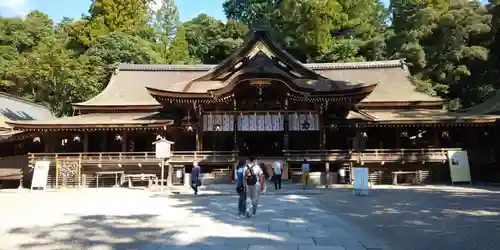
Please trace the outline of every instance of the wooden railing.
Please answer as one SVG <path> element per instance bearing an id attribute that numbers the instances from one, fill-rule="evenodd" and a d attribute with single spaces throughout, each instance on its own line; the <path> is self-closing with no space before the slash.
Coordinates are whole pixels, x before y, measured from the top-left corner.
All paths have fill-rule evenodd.
<path id="1" fill-rule="evenodd" d="M 299 162 L 305 159 L 309 161 L 345 161 L 374 162 L 442 162 L 448 160 L 448 150 L 461 150 L 454 148 L 423 148 L 421 149 L 367 149 L 359 151 L 349 150 L 291 150 L 285 151 L 285 160 L 292 162 Z"/>
<path id="2" fill-rule="evenodd" d="M 290 150 L 284 151 L 284 159 L 289 162 L 300 162 L 306 159 L 311 162 L 330 161 L 330 162 L 341 161 L 378 162 L 443 162 L 448 159 L 447 152 L 450 150 L 461 150 L 452 148 L 426 148 L 422 149 L 368 149 L 360 151 L 348 150 Z M 81 160 L 82 164 L 121 164 L 158 163 L 158 159 L 155 158 L 155 152 L 98 152 L 94 153 L 30 153 L 29 158 L 32 165 L 35 160 Z M 238 158 L 238 151 L 173 151 L 170 160 L 171 164 L 191 163 L 195 161 L 203 163 L 230 163 L 235 162 Z"/>
<path id="3" fill-rule="evenodd" d="M 53 160 L 51 161 L 60 160 L 81 160 L 82 164 L 117 164 L 124 163 L 122 164 L 145 163 L 156 163 L 159 161 L 155 156 L 155 152 L 98 152 L 92 153 L 89 152 L 85 153 L 30 153 L 29 158 L 32 163 L 35 160 Z M 223 163 L 236 161 L 237 155 L 237 151 L 173 151 L 169 162 L 174 164 L 177 163 L 191 163 L 194 161 L 200 162 Z"/>

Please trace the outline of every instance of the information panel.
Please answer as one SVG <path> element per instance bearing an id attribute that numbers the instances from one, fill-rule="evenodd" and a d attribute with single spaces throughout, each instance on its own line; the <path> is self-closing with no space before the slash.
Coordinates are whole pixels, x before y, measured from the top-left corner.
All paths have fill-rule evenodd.
<path id="1" fill-rule="evenodd" d="M 368 195 L 369 183 L 369 173 L 368 168 L 354 168 L 353 171 L 354 182 L 353 183 L 354 195 L 359 196 L 364 196 Z"/>
<path id="2" fill-rule="evenodd" d="M 450 169 L 451 179 L 452 183 L 461 182 L 466 182 L 471 183 L 471 177 L 467 151 L 463 150 L 448 150 L 448 160 Z"/>
<path id="3" fill-rule="evenodd" d="M 49 170 L 50 168 L 50 161 L 36 161 L 35 163 L 32 180 L 31 185 L 31 190 L 38 189 L 46 190 L 47 183 Z"/>

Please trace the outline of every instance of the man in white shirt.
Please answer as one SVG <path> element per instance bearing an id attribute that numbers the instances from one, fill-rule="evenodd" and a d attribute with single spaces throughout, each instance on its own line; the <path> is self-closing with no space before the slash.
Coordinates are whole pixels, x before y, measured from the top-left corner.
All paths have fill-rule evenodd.
<path id="1" fill-rule="evenodd" d="M 265 178 L 262 170 L 258 164 L 256 158 L 251 157 L 249 163 L 245 168 L 243 183 L 245 188 L 247 200 L 251 199 L 252 215 L 255 215 L 257 210 L 259 200 L 260 192 L 263 192 Z M 247 217 L 250 217 L 250 208 L 249 203 L 246 207 L 246 211 L 245 213 Z"/>
<path id="2" fill-rule="evenodd" d="M 282 168 L 282 165 L 280 161 L 278 160 L 273 163 L 273 180 L 275 188 L 275 190 L 281 189 Z"/>

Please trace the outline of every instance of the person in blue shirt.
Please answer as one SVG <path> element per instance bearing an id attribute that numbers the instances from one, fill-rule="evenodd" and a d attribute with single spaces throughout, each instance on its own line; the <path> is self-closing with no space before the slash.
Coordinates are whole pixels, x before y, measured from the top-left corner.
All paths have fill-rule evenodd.
<path id="1" fill-rule="evenodd" d="M 199 194 L 198 193 L 198 187 L 199 187 L 201 183 L 199 179 L 201 171 L 199 164 L 197 162 L 193 162 L 193 166 L 191 174 L 191 187 L 193 190 L 195 195 Z"/>
<path id="2" fill-rule="evenodd" d="M 236 189 L 238 193 L 239 197 L 238 206 L 238 214 L 242 216 L 245 214 L 246 208 L 246 193 L 244 189 L 243 182 L 245 166 L 246 166 L 246 162 L 244 160 L 240 160 L 238 163 L 236 171 L 236 181 L 237 185 Z"/>

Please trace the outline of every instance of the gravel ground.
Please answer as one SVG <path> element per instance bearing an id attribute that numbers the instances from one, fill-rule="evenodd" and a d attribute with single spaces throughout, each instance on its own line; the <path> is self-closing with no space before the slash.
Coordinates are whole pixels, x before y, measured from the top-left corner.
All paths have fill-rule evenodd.
<path id="1" fill-rule="evenodd" d="M 399 250 L 500 250 L 500 188 L 467 188 L 437 187 L 427 188 L 372 189 L 367 197 L 355 197 L 349 189 L 334 189 L 315 196 L 322 205 L 345 221 L 360 230 L 372 236 L 387 241 L 392 249 Z"/>

